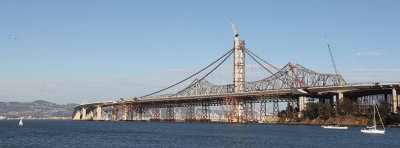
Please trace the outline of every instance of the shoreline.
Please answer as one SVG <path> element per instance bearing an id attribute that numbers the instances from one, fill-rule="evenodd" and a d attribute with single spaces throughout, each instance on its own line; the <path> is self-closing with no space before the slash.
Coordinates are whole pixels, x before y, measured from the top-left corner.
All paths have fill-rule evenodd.
<path id="1" fill-rule="evenodd" d="M 24 120 L 73 120 L 70 118 L 22 118 Z M 21 118 L 7 118 L 5 119 L 0 119 L 1 120 L 20 120 Z"/>

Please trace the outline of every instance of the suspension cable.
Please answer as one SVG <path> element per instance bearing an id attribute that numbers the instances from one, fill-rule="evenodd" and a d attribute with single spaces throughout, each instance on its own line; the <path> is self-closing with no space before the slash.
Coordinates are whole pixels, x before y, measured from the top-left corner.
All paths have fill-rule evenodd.
<path id="1" fill-rule="evenodd" d="M 250 53 L 246 50 L 244 51 L 247 53 L 248 53 L 249 56 L 261 66 L 271 74 L 275 77 L 288 85 L 289 85 L 289 87 L 295 88 L 293 85 L 277 76 L 276 73 L 274 73 L 267 68 L 257 60 L 252 56 L 254 55 L 249 54 Z"/>
<path id="2" fill-rule="evenodd" d="M 246 51 L 251 54 L 253 55 L 264 62 L 265 63 L 272 67 L 278 71 L 281 69 L 279 69 L 268 62 L 258 56 L 249 50 L 250 49 L 245 48 L 245 52 Z"/>
<path id="3" fill-rule="evenodd" d="M 201 82 L 202 80 L 213 72 L 223 63 L 232 55 L 233 51 L 234 50 L 230 50 L 230 51 L 229 55 L 224 58 L 220 63 L 209 72 L 204 76 L 196 82 L 191 84 L 187 87 L 185 89 L 181 90 L 175 94 L 173 95 L 176 95 L 184 91 L 197 84 Z"/>
<path id="4" fill-rule="evenodd" d="M 142 98 L 156 94 L 166 90 L 175 86 L 182 83 L 183 82 L 189 79 L 198 74 L 207 69 L 211 66 L 218 62 L 219 61 L 224 57 L 233 51 L 235 49 L 232 49 L 230 50 L 222 56 L 215 61 L 210 64 L 204 68 L 190 76 L 170 86 L 160 90 L 154 92 L 140 97 L 138 98 Z"/>
<path id="5" fill-rule="evenodd" d="M 261 58 L 249 50 L 250 49 L 245 48 L 245 51 L 248 53 L 252 53 L 251 54 L 259 59 L 265 63 L 272 67 L 278 71 L 280 71 L 280 69 L 278 69 L 278 68 L 274 66 L 270 63 Z M 291 79 L 292 81 L 296 79 L 294 78 L 287 73 L 286 72 L 287 77 Z M 293 70 L 293 69 L 291 66 L 290 68 Z M 248 55 L 252 56 L 250 54 Z"/>

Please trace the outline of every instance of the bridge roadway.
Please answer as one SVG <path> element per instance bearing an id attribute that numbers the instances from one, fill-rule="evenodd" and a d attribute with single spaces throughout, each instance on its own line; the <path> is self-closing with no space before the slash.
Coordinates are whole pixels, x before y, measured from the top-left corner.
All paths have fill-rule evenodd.
<path id="1" fill-rule="evenodd" d="M 108 114 L 108 112 L 112 112 L 112 120 L 126 120 L 128 119 L 127 114 L 129 112 L 134 112 L 144 118 L 146 111 L 151 110 L 158 113 L 161 108 L 182 107 L 192 108 L 198 106 L 206 106 L 231 105 L 235 103 L 223 100 L 227 98 L 235 98 L 239 100 L 239 102 L 255 103 L 279 101 L 288 101 L 289 98 L 294 100 L 301 111 L 305 109 L 307 97 L 314 98 L 332 99 L 335 95 L 340 101 L 345 97 L 353 100 L 357 100 L 357 97 L 380 94 L 392 94 L 391 103 L 393 106 L 392 112 L 397 112 L 398 102 L 398 97 L 397 92 L 400 88 L 400 83 L 366 83 L 364 84 L 348 84 L 340 86 L 312 87 L 304 89 L 292 89 L 271 90 L 236 93 L 229 93 L 214 95 L 181 96 L 165 97 L 150 97 L 142 99 L 138 99 L 101 102 L 77 105 L 75 108 L 73 116 L 73 120 L 107 120 L 104 114 Z M 120 115 L 119 119 L 117 116 L 118 112 L 125 115 Z M 161 115 L 156 115 L 158 119 L 161 118 Z"/>
<path id="2" fill-rule="evenodd" d="M 208 95 L 186 96 L 158 97 L 150 97 L 142 99 L 134 100 L 133 99 L 120 101 L 111 101 L 91 103 L 78 105 L 74 108 L 78 108 L 94 106 L 108 106 L 124 104 L 135 103 L 139 104 L 152 103 L 165 103 L 173 101 L 175 102 L 186 101 L 202 101 L 203 99 L 210 100 L 226 98 L 232 97 L 243 98 L 243 97 L 247 98 L 249 97 L 254 98 L 264 96 L 283 96 L 281 97 L 290 96 L 304 96 L 317 98 L 324 95 L 336 93 L 342 93 L 347 94 L 350 96 L 361 96 L 369 94 L 377 94 L 382 93 L 386 90 L 399 89 L 400 87 L 400 83 L 366 83 L 364 84 L 350 84 L 339 86 L 314 87 L 306 88 L 309 93 L 305 93 L 300 89 L 293 90 L 287 89 L 275 90 L 255 91 L 251 92 L 235 93 L 229 93 L 214 95 Z"/>

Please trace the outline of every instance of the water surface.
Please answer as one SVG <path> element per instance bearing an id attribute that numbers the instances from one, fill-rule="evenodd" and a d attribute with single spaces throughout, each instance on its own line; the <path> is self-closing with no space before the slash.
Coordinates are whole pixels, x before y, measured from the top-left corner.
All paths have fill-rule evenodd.
<path id="1" fill-rule="evenodd" d="M 400 146 L 400 128 L 388 128 L 385 135 L 373 135 L 360 133 L 361 127 L 351 127 L 347 130 L 329 130 L 316 126 L 271 125 L 251 124 L 232 124 L 210 123 L 169 123 L 161 122 L 157 123 L 153 122 L 111 122 L 44 120 L 25 120 L 22 127 L 17 126 L 18 120 L 0 120 L 0 147 L 115 147 L 113 146 L 122 147 L 390 147 L 392 148 Z"/>

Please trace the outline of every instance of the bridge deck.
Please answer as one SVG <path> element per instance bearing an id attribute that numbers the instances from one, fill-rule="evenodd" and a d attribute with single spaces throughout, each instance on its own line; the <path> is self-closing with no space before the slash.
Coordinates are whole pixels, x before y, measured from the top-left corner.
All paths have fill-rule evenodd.
<path id="1" fill-rule="evenodd" d="M 135 103 L 141 104 L 152 103 L 172 102 L 193 101 L 207 99 L 213 100 L 214 99 L 219 99 L 229 97 L 249 97 L 272 96 L 272 95 L 279 96 L 301 96 L 318 97 L 318 95 L 330 93 L 349 93 L 353 95 L 357 95 L 357 93 L 361 93 L 367 91 L 375 91 L 386 90 L 394 88 L 400 88 L 400 83 L 367 83 L 363 84 L 349 84 L 341 86 L 312 87 L 306 89 L 309 93 L 305 93 L 301 89 L 291 90 L 290 89 L 272 90 L 258 91 L 238 93 L 228 93 L 213 95 L 207 95 L 185 96 L 159 97 L 149 97 L 144 99 L 134 100 L 112 101 L 83 104 L 77 106 L 74 108 L 78 108 L 92 106 L 106 106 L 122 104 Z"/>

